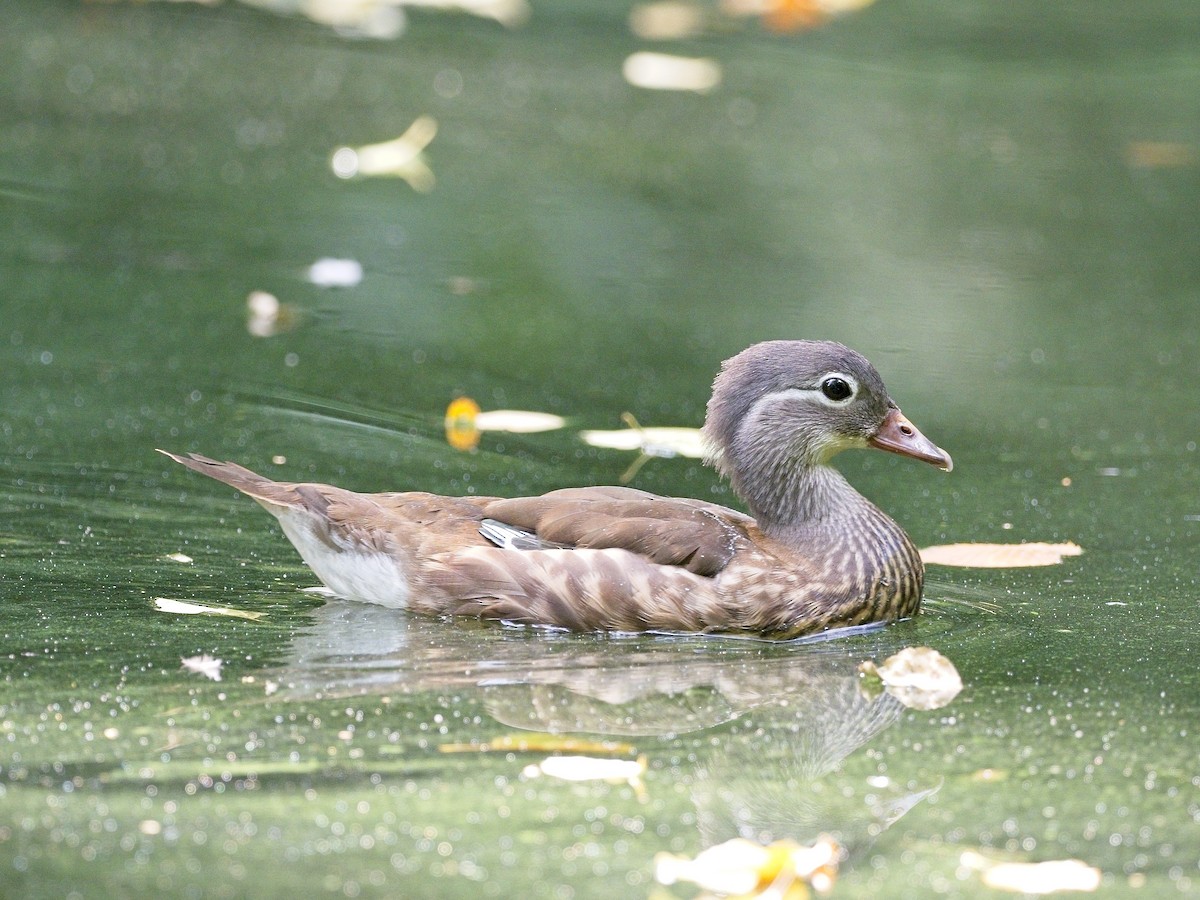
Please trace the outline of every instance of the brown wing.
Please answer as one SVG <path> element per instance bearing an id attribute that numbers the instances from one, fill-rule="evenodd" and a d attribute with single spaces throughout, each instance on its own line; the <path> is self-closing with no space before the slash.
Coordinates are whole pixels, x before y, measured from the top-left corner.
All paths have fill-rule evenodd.
<path id="1" fill-rule="evenodd" d="M 695 500 L 662 497 L 629 488 L 601 487 L 558 490 L 538 497 L 493 500 L 482 505 L 485 516 L 531 531 L 544 540 L 583 549 L 625 549 L 658 564 L 682 567 L 698 575 L 712 576 L 720 572 L 746 540 L 745 530 L 754 520 L 732 510 Z"/>
<path id="2" fill-rule="evenodd" d="M 414 597 L 414 607 L 429 612 L 477 616 L 527 624 L 551 625 L 577 631 L 607 630 L 626 631 L 663 630 L 701 631 L 738 629 L 734 614 L 714 580 L 677 567 L 663 567 L 619 549 L 536 550 L 518 553 L 494 547 L 472 547 L 424 559 L 420 578 L 432 589 Z"/>

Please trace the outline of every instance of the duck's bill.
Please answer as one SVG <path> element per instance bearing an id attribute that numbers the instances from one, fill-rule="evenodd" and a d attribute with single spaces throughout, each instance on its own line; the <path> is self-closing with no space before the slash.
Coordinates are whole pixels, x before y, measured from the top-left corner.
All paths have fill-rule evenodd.
<path id="1" fill-rule="evenodd" d="M 927 439 L 901 412 L 898 408 L 892 408 L 875 435 L 868 439 L 868 444 L 873 447 L 916 459 L 934 465 L 947 472 L 952 471 L 953 463 L 950 455 Z"/>

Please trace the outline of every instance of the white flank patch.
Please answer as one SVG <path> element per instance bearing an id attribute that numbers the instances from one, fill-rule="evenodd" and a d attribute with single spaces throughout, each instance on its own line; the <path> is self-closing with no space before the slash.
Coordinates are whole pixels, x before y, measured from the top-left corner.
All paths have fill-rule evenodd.
<path id="1" fill-rule="evenodd" d="M 315 520 L 312 513 L 285 508 L 278 512 L 278 518 L 283 530 L 308 566 L 330 591 L 342 598 L 372 603 L 391 608 L 406 608 L 411 586 L 396 561 L 386 554 L 372 550 L 352 547 L 337 549 L 314 533 Z"/>

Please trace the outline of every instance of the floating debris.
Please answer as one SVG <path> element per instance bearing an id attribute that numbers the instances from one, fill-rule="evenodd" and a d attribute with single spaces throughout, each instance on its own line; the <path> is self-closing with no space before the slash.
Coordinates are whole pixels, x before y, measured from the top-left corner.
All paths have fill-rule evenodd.
<path id="1" fill-rule="evenodd" d="M 634 6 L 629 15 L 629 26 L 632 33 L 643 40 L 678 40 L 697 37 L 703 32 L 706 24 L 706 11 L 695 4 L 678 0 L 662 0 Z"/>
<path id="2" fill-rule="evenodd" d="M 183 553 L 172 553 L 162 557 L 167 560 L 184 564 L 189 564 L 193 562 L 193 558 Z"/>
<path id="3" fill-rule="evenodd" d="M 294 12 L 302 14 L 315 23 L 326 26 L 345 37 L 391 40 L 402 36 L 407 24 L 403 7 L 409 0 L 358 0 L 348 3 L 343 0 L 305 0 L 301 3 L 291 0 L 241 0 L 255 6 L 266 6 L 282 12 L 293 12 L 285 7 L 295 7 Z"/>
<path id="4" fill-rule="evenodd" d="M 481 433 L 476 422 L 481 411 L 479 405 L 469 397 L 459 397 L 451 402 L 446 411 L 444 421 L 446 440 L 455 449 L 464 451 L 475 449 L 479 445 Z"/>
<path id="5" fill-rule="evenodd" d="M 254 620 L 262 619 L 266 614 L 262 612 L 240 610 L 224 607 L 205 606 L 168 598 L 155 598 L 154 602 L 157 609 L 164 612 L 187 615 L 203 614 L 218 615 Z"/>
<path id="6" fill-rule="evenodd" d="M 1030 542 L 1017 544 L 963 543 L 927 547 L 920 550 L 922 561 L 926 564 L 980 568 L 1001 568 L 1046 566 L 1059 564 L 1067 557 L 1080 556 L 1083 552 L 1082 548 L 1073 542 L 1057 543 Z"/>
<path id="7" fill-rule="evenodd" d="M 669 885 L 682 881 L 696 884 L 705 890 L 720 894 L 753 897 L 797 898 L 806 896 L 808 885 L 821 894 L 829 891 L 835 882 L 842 849 L 833 838 L 824 835 L 810 848 L 791 840 L 781 840 L 765 846 L 739 838 L 708 848 L 692 859 L 667 853 L 659 853 L 655 858 L 655 877 L 660 884 Z"/>
<path id="8" fill-rule="evenodd" d="M 1057 860 L 1034 863 L 1003 862 L 991 860 L 974 851 L 966 851 L 960 855 L 960 865 L 966 869 L 979 872 L 984 884 L 995 889 L 1033 895 L 1040 895 L 1067 891 L 1094 892 L 1100 887 L 1102 872 L 1078 859 Z"/>
<path id="9" fill-rule="evenodd" d="M 335 599 L 339 596 L 324 585 L 317 585 L 308 587 L 300 588 L 300 591 L 306 593 L 313 595 L 331 599 Z"/>
<path id="10" fill-rule="evenodd" d="M 307 274 L 309 282 L 320 287 L 353 287 L 361 283 L 363 276 L 363 267 L 359 261 L 352 259 L 321 258 L 311 265 Z"/>
<path id="11" fill-rule="evenodd" d="M 415 7 L 463 13 L 494 20 L 507 27 L 517 27 L 529 19 L 530 9 L 527 0 L 240 0 L 243 4 L 283 15 L 302 16 L 317 24 L 328 27 L 343 37 L 388 40 L 398 38 L 404 33 L 407 23 L 404 7 Z M 218 5 L 222 0 L 191 0 L 201 5 Z"/>
<path id="12" fill-rule="evenodd" d="M 401 177 L 415 190 L 425 194 L 435 187 L 435 178 L 423 152 L 437 134 L 437 122 L 432 116 L 424 115 L 416 119 L 404 134 L 390 141 L 356 147 L 340 147 L 332 154 L 331 165 L 336 176 L 343 179 L 380 176 Z"/>
<path id="13" fill-rule="evenodd" d="M 445 414 L 446 441 L 457 450 L 473 450 L 478 446 L 482 431 L 499 431 L 511 433 L 535 433 L 565 428 L 566 421 L 563 417 L 547 413 L 518 410 L 496 410 L 484 412 L 474 400 L 468 397 L 459 397 L 450 403 Z"/>
<path id="14" fill-rule="evenodd" d="M 640 451 L 650 456 L 669 458 L 680 456 L 692 458 L 703 458 L 705 451 L 700 429 L 688 427 L 641 427 L 628 412 L 621 417 L 631 425 L 628 429 L 612 430 L 587 430 L 580 432 L 580 437 L 586 443 L 597 448 Z"/>
<path id="15" fill-rule="evenodd" d="M 181 662 L 182 668 L 205 676 L 214 681 L 221 681 L 221 669 L 224 661 L 219 658 L 215 658 L 207 654 L 203 654 L 198 656 L 182 658 Z"/>
<path id="16" fill-rule="evenodd" d="M 571 782 L 599 781 L 611 784 L 626 784 L 634 790 L 639 799 L 644 799 L 645 788 L 642 779 L 647 767 L 646 756 L 640 756 L 635 760 L 625 760 L 579 755 L 565 756 L 550 756 L 538 763 L 527 765 L 521 773 L 524 778 L 534 778 L 545 776 Z"/>
<path id="17" fill-rule="evenodd" d="M 522 25 L 531 17 L 531 8 L 527 0 L 401 0 L 405 6 L 460 12 L 483 18 L 491 19 L 509 28 L 514 28 Z"/>
<path id="18" fill-rule="evenodd" d="M 1196 146 L 1185 142 L 1169 141 L 1133 141 L 1126 146 L 1126 159 L 1129 165 L 1136 168 L 1152 169 L 1189 167 L 1196 165 L 1200 158 Z"/>
<path id="19" fill-rule="evenodd" d="M 618 430 L 587 430 L 580 432 L 581 439 L 588 444 L 599 448 L 637 451 L 639 455 L 620 477 L 621 483 L 627 483 L 633 479 L 642 466 L 652 458 L 672 458 L 679 456 L 694 458 L 703 458 L 707 452 L 700 429 L 688 427 L 655 427 L 643 428 L 631 413 L 623 412 L 621 418 L 629 428 Z"/>
<path id="20" fill-rule="evenodd" d="M 880 666 L 871 661 L 864 661 L 857 669 L 868 682 L 866 686 L 870 694 L 870 680 L 881 682 L 884 689 L 908 708 L 923 710 L 938 709 L 950 703 L 963 687 L 961 677 L 949 659 L 929 647 L 908 647 L 890 657 Z"/>
<path id="21" fill-rule="evenodd" d="M 593 741 L 548 734 L 501 735 L 485 742 L 454 743 L 439 745 L 439 752 L 448 753 L 475 752 L 526 752 L 549 753 L 553 752 L 570 753 L 621 755 L 628 756 L 636 753 L 636 748 L 628 743 L 612 741 Z"/>
<path id="22" fill-rule="evenodd" d="M 779 32 L 808 30 L 825 24 L 832 19 L 864 8 L 872 4 L 875 0 L 722 0 L 721 5 L 723 11 L 732 16 L 752 16 L 761 18 L 768 29 Z"/>
<path id="23" fill-rule="evenodd" d="M 713 90 L 722 82 L 722 71 L 719 63 L 707 58 L 690 58 L 643 51 L 634 53 L 625 59 L 622 70 L 623 76 L 630 85 L 648 90 L 688 91 L 703 93 Z"/>
<path id="24" fill-rule="evenodd" d="M 532 411 L 502 409 L 479 412 L 476 417 L 476 426 L 482 431 L 496 431 L 512 433 L 537 433 L 561 429 L 566 426 L 566 420 L 562 417 L 554 414 Z"/>
<path id="25" fill-rule="evenodd" d="M 293 329 L 299 323 L 299 315 L 293 307 L 282 303 L 272 294 L 265 291 L 257 290 L 251 292 L 247 298 L 248 319 L 247 328 L 251 335 L 257 337 L 269 337 Z"/>

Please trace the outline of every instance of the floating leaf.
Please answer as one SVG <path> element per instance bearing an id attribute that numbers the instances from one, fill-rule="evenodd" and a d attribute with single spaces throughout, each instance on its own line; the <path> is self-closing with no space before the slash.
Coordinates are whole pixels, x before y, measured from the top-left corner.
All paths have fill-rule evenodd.
<path id="1" fill-rule="evenodd" d="M 656 41 L 688 39 L 698 37 L 703 31 L 707 23 L 707 13 L 701 7 L 679 0 L 658 0 L 634 6 L 629 15 L 629 26 L 632 33 L 642 40 Z"/>
<path id="2" fill-rule="evenodd" d="M 623 430 L 590 430 L 581 432 L 580 437 L 586 443 L 599 448 L 637 451 L 639 455 L 620 477 L 621 484 L 632 480 L 643 465 L 652 458 L 671 458 L 678 456 L 701 458 L 706 455 L 706 447 L 700 429 L 688 427 L 641 427 L 631 412 L 624 412 L 621 418 L 630 427 Z"/>
<path id="3" fill-rule="evenodd" d="M 263 618 L 266 614 L 262 612 L 240 610 L 224 607 L 205 606 L 168 598 L 155 598 L 154 602 L 157 609 L 164 612 L 187 615 L 203 614 L 218 615 L 254 620 Z"/>
<path id="4" fill-rule="evenodd" d="M 478 446 L 481 434 L 477 424 L 480 408 L 472 398 L 460 397 L 452 401 L 447 408 L 444 419 L 446 439 L 450 446 L 458 450 L 472 450 Z"/>
<path id="5" fill-rule="evenodd" d="M 877 678 L 887 691 L 908 708 L 924 710 L 941 708 L 953 700 L 963 687 L 961 677 L 949 659 L 931 648 L 923 647 L 909 647 L 895 654 L 879 666 L 868 660 L 859 665 L 859 672 L 869 678 Z"/>
<path id="6" fill-rule="evenodd" d="M 495 410 L 483 412 L 474 400 L 468 397 L 459 397 L 450 403 L 445 414 L 445 425 L 447 441 L 454 449 L 467 450 L 477 448 L 482 431 L 499 431 L 513 433 L 535 433 L 559 429 L 565 427 L 566 421 L 563 417 L 548 413 L 519 410 Z"/>
<path id="7" fill-rule="evenodd" d="M 311 265 L 308 271 L 308 280 L 313 284 L 320 287 L 350 287 L 357 286 L 363 279 L 363 268 L 360 262 L 353 259 L 321 258 Z"/>
<path id="8" fill-rule="evenodd" d="M 830 837 L 822 835 L 811 848 L 790 840 L 783 840 L 764 846 L 742 838 L 737 838 L 704 850 L 693 859 L 662 852 L 655 857 L 655 877 L 661 884 L 669 885 L 682 881 L 698 884 L 702 889 L 720 894 L 761 897 L 766 896 L 785 898 L 806 896 L 805 884 L 822 893 L 830 890 L 836 878 L 842 848 Z"/>
<path id="9" fill-rule="evenodd" d="M 182 553 L 173 553 L 165 556 L 164 559 L 184 564 L 188 564 L 193 562 L 192 557 Z"/>
<path id="10" fill-rule="evenodd" d="M 548 753 L 553 752 L 576 753 L 600 753 L 612 755 L 633 755 L 637 749 L 629 743 L 613 741 L 595 741 L 549 734 L 523 734 L 519 735 L 502 735 L 485 742 L 456 743 L 439 745 L 439 751 L 445 753 L 501 751 L 499 752 L 529 752 Z"/>
<path id="11" fill-rule="evenodd" d="M 221 681 L 221 670 L 223 663 L 223 659 L 215 658 L 207 654 L 191 657 L 181 659 L 182 667 L 186 670 L 204 675 L 214 681 Z"/>
<path id="12" fill-rule="evenodd" d="M 875 0 L 723 0 L 721 7 L 727 14 L 738 16 L 761 16 L 764 24 L 768 29 L 778 32 L 792 32 L 812 29 L 825 24 L 834 18 L 869 6 Z"/>
<path id="13" fill-rule="evenodd" d="M 990 860 L 977 852 L 967 851 L 960 856 L 960 863 L 963 867 L 980 872 L 983 883 L 992 888 L 1019 893 L 1037 895 L 1067 891 L 1094 892 L 1100 886 L 1102 875 L 1100 870 L 1077 859 L 1058 860 L 1033 863 L 1001 862 Z"/>
<path id="14" fill-rule="evenodd" d="M 1177 141 L 1132 141 L 1126 145 L 1126 158 L 1130 166 L 1138 168 L 1153 169 L 1189 167 L 1197 164 L 1200 156 L 1195 145 Z"/>
<path id="15" fill-rule="evenodd" d="M 272 293 L 255 289 L 247 296 L 247 308 L 248 312 L 247 329 L 253 337 L 270 337 L 290 330 L 296 327 L 300 319 L 298 312 L 291 306 L 280 302 Z"/>
<path id="16" fill-rule="evenodd" d="M 614 783 L 626 783 L 636 788 L 640 786 L 641 779 L 647 769 L 647 759 L 643 756 L 635 760 L 624 760 L 578 755 L 566 756 L 551 756 L 538 763 L 526 766 L 522 773 L 527 778 L 547 776 L 573 782 L 602 781 Z"/>
<path id="17" fill-rule="evenodd" d="M 707 92 L 718 86 L 722 79 L 722 68 L 716 61 L 706 58 L 689 58 L 660 53 L 642 51 L 631 54 L 624 62 L 622 72 L 624 79 L 632 86 L 653 90 Z"/>
<path id="18" fill-rule="evenodd" d="M 921 549 L 920 554 L 924 563 L 950 566 L 980 568 L 1001 568 L 1047 566 L 1061 563 L 1064 558 L 1082 555 L 1083 549 L 1073 542 L 1057 543 L 1028 542 L 1017 544 L 964 543 L 935 546 Z"/>
<path id="19" fill-rule="evenodd" d="M 356 177 L 383 176 L 401 177 L 415 190 L 422 193 L 431 192 L 436 182 L 423 152 L 437 133 L 437 122 L 432 116 L 424 115 L 416 119 L 404 134 L 390 141 L 356 147 L 340 147 L 333 154 L 331 164 L 333 171 L 339 178 L 348 179 Z"/>
<path id="20" fill-rule="evenodd" d="M 700 429 L 687 427 L 642 427 L 616 430 L 587 430 L 580 433 L 581 439 L 587 444 L 600 448 L 646 452 L 648 456 L 703 458 L 705 452 Z"/>
<path id="21" fill-rule="evenodd" d="M 563 417 L 553 414 L 541 412 L 520 410 L 491 410 L 478 413 L 476 417 L 476 426 L 482 431 L 498 431 L 512 433 L 535 433 L 555 430 L 563 428 L 567 422 Z"/>

